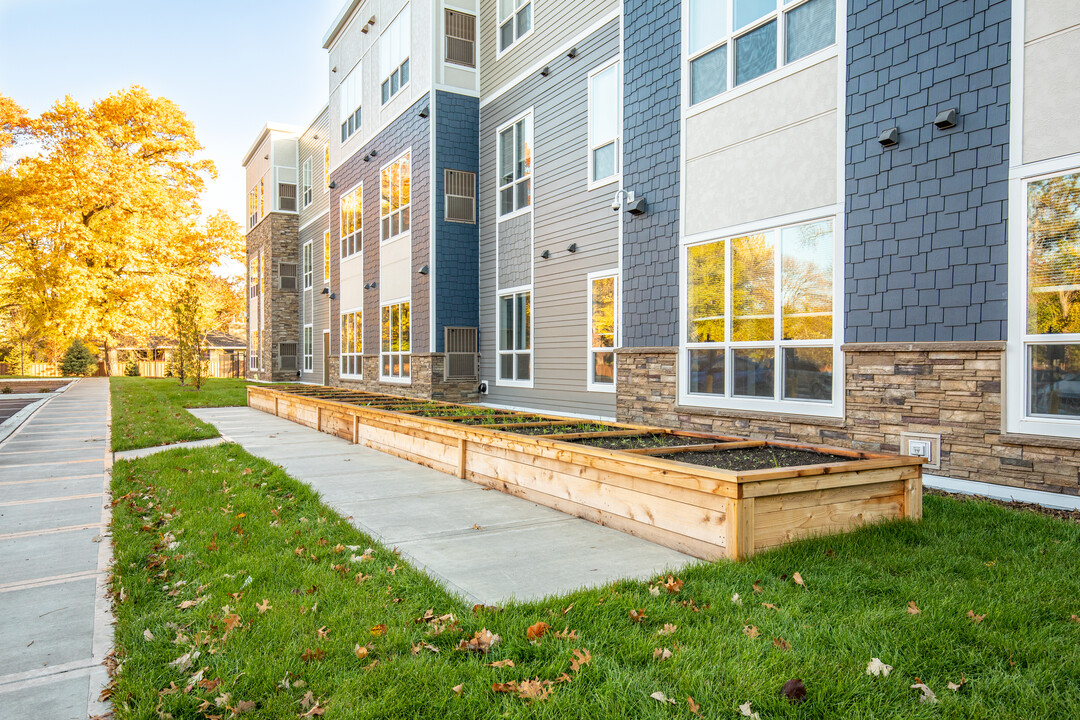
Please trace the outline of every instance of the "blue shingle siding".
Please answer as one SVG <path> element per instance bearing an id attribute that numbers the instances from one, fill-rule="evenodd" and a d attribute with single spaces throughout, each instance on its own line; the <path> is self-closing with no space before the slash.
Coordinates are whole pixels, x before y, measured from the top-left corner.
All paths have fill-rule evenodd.
<path id="1" fill-rule="evenodd" d="M 623 187 L 647 198 L 647 214 L 625 219 L 623 243 L 623 344 L 627 346 L 674 346 L 678 344 L 678 311 L 680 100 L 681 51 L 680 0 L 627 0 L 624 4 L 624 162 Z"/>
<path id="2" fill-rule="evenodd" d="M 1005 335 L 1008 144 L 1010 0 L 916 0 L 904 3 L 873 0 L 848 1 L 845 280 L 846 342 L 1004 340 Z M 955 129 L 939 130 L 931 124 L 939 111 L 957 107 L 958 123 Z M 876 139 L 883 130 L 896 126 L 900 132 L 899 146 L 883 150 Z"/>
<path id="3" fill-rule="evenodd" d="M 478 276 L 478 225 L 445 221 L 445 169 L 479 173 L 479 99 L 439 90 L 436 94 L 435 115 L 436 122 L 435 233 L 435 352 L 444 352 L 444 327 L 449 326 L 477 327 L 479 323 L 478 302 L 479 293 Z"/>
<path id="4" fill-rule="evenodd" d="M 429 282 L 417 270 L 429 263 L 430 221 L 430 119 L 418 117 L 420 110 L 429 104 L 427 93 L 386 128 L 331 172 L 331 181 L 337 185 L 331 191 L 330 203 L 331 259 L 331 290 L 339 296 L 330 302 L 332 355 L 338 355 L 340 327 L 340 267 L 339 200 L 342 193 L 363 181 L 363 240 L 364 282 L 377 282 L 379 277 L 380 225 L 380 168 L 411 148 L 410 206 L 412 255 L 411 260 L 411 345 L 413 353 L 429 352 Z M 379 326 L 380 292 L 377 287 L 364 291 L 364 322 L 363 345 L 365 354 L 377 354 L 379 350 Z M 373 151 L 378 154 L 365 163 L 362 159 Z"/>

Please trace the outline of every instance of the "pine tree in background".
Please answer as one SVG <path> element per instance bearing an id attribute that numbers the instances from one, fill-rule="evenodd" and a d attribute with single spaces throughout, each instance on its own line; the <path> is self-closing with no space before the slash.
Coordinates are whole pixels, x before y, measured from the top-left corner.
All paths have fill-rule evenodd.
<path id="1" fill-rule="evenodd" d="M 75 339 L 68 348 L 60 365 L 60 369 L 63 376 L 69 377 L 89 375 L 97 368 L 97 358 L 81 339 Z"/>

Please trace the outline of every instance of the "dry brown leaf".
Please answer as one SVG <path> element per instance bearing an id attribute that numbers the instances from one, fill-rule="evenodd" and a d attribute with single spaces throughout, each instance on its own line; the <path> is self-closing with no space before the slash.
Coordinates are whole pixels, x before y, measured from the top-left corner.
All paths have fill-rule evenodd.
<path id="1" fill-rule="evenodd" d="M 757 580 L 752 583 L 752 587 L 755 594 L 759 594 L 763 593 L 763 589 L 761 585 L 761 580 Z"/>
<path id="2" fill-rule="evenodd" d="M 785 640 L 781 637 L 773 637 L 773 644 L 779 649 L 783 651 L 788 651 L 791 649 L 791 645 Z"/>
<path id="3" fill-rule="evenodd" d="M 211 693 L 216 692 L 217 688 L 221 686 L 224 682 L 220 679 L 209 680 L 204 679 L 198 681 L 197 685 L 205 691 Z"/>
<path id="4" fill-rule="evenodd" d="M 967 617 L 969 617 L 975 624 L 979 624 L 984 620 L 986 616 L 985 614 L 981 615 L 976 614 L 972 609 L 967 612 Z"/>
<path id="5" fill-rule="evenodd" d="M 557 631 L 553 633 L 553 636 L 558 639 L 577 639 L 577 634 L 576 630 L 572 630 L 567 626 L 561 631 Z"/>
<path id="6" fill-rule="evenodd" d="M 543 701 L 550 695 L 552 682 L 539 680 L 539 677 L 534 679 L 522 681 L 518 686 L 518 696 L 522 698 L 539 701 Z"/>
<path id="7" fill-rule="evenodd" d="M 360 584 L 370 578 L 371 574 L 365 575 L 362 571 L 355 576 L 355 580 L 356 584 Z"/>
<path id="8" fill-rule="evenodd" d="M 492 690 L 496 693 L 516 693 L 518 690 L 517 682 L 513 681 L 503 683 L 492 683 Z"/>
<path id="9" fill-rule="evenodd" d="M 692 696 L 688 696 L 687 699 L 688 706 L 691 713 L 699 717 L 703 717 L 700 711 L 700 706 L 696 703 Z"/>
<path id="10" fill-rule="evenodd" d="M 663 581 L 662 584 L 669 594 L 679 593 L 685 583 L 681 579 L 677 579 L 670 575 L 669 574 L 666 581 Z"/>
<path id="11" fill-rule="evenodd" d="M 428 643 L 421 642 L 411 646 L 411 651 L 413 655 L 417 655 L 423 650 L 428 650 L 434 653 L 438 653 L 440 652 L 439 648 L 435 646 Z"/>
<path id="12" fill-rule="evenodd" d="M 144 629 L 143 636 L 146 641 L 154 641 L 154 636 L 149 629 Z"/>
<path id="13" fill-rule="evenodd" d="M 964 686 L 967 682 L 966 678 L 962 676 L 959 683 L 948 682 L 947 687 L 950 691 L 957 692 Z"/>
<path id="14" fill-rule="evenodd" d="M 534 624 L 527 628 L 526 636 L 528 641 L 535 644 L 547 633 L 549 626 L 546 622 L 541 621 Z"/>
<path id="15" fill-rule="evenodd" d="M 393 565 L 395 566 L 385 568 L 387 572 L 388 573 L 392 575 L 396 575 L 396 573 L 399 568 L 398 564 Z"/>
<path id="16" fill-rule="evenodd" d="M 333 552 L 336 554 L 340 554 L 341 553 L 346 549 L 344 545 L 339 543 L 333 548 Z"/>
<path id="17" fill-rule="evenodd" d="M 662 629 L 658 630 L 657 635 L 664 636 L 672 634 L 677 630 L 677 626 L 673 624 L 669 623 L 665 623 Z"/>
<path id="18" fill-rule="evenodd" d="M 1073 622 L 1080 623 L 1080 616 L 1073 614 L 1071 617 L 1071 621 Z"/>
<path id="19" fill-rule="evenodd" d="M 658 597 L 660 594 L 660 585 L 650 585 L 648 588 L 649 593 L 654 597 Z"/>
<path id="20" fill-rule="evenodd" d="M 378 624 L 370 627 L 370 633 L 373 637 L 377 637 L 382 636 L 386 634 L 388 627 L 384 624 Z"/>
<path id="21" fill-rule="evenodd" d="M 907 608 L 907 613 L 914 615 L 918 614 L 921 612 L 919 608 L 914 601 L 909 601 Z"/>
<path id="22" fill-rule="evenodd" d="M 317 541 L 316 544 L 320 547 L 324 547 L 328 545 L 328 541 L 324 537 L 320 537 Z"/>
<path id="23" fill-rule="evenodd" d="M 570 612 L 573 609 L 574 605 L 573 603 L 562 610 L 561 614 L 564 616 Z"/>
<path id="24" fill-rule="evenodd" d="M 775 604 L 769 603 L 762 603 L 762 606 L 769 609 L 776 610 L 778 611 L 779 609 Z"/>
<path id="25" fill-rule="evenodd" d="M 461 697 L 463 693 L 463 683 L 452 687 L 452 692 L 459 697 Z"/>
<path id="26" fill-rule="evenodd" d="M 650 697 L 655 700 L 662 703 L 668 703 L 673 705 L 677 704 L 675 700 L 668 698 L 662 691 L 656 691 L 658 692 L 651 693 Z"/>
<path id="27" fill-rule="evenodd" d="M 159 691 L 159 696 L 173 695 L 179 692 L 181 688 L 180 688 L 174 681 L 170 683 L 170 686 Z"/>
<path id="28" fill-rule="evenodd" d="M 495 668 L 514 667 L 514 663 L 512 659 L 503 659 L 505 660 L 495 661 L 491 663 L 488 663 L 489 666 Z"/>
<path id="29" fill-rule="evenodd" d="M 759 636 L 759 629 L 755 626 L 747 625 L 749 626 L 744 626 L 743 631 L 744 634 L 751 638 L 755 638 Z"/>
<path id="30" fill-rule="evenodd" d="M 584 648 L 580 649 L 574 649 L 572 652 L 574 657 L 571 660 L 571 667 L 572 671 L 577 672 L 580 668 L 582 666 L 591 664 L 592 657 L 590 651 Z"/>
<path id="31" fill-rule="evenodd" d="M 234 715 L 240 715 L 252 711 L 256 708 L 256 701 L 251 701 L 242 700 L 237 702 L 233 708 Z"/>
<path id="32" fill-rule="evenodd" d="M 734 593 L 731 598 L 731 602 L 736 605 L 742 605 L 742 600 L 739 593 Z"/>
<path id="33" fill-rule="evenodd" d="M 799 571 L 795 571 L 792 576 L 793 580 L 796 584 L 805 588 L 805 583 Z"/>
<path id="34" fill-rule="evenodd" d="M 373 649 L 373 644 L 369 643 L 368 645 L 361 646 L 358 642 L 354 648 L 354 653 L 358 659 L 365 660 Z"/>
<path id="35" fill-rule="evenodd" d="M 492 633 L 484 627 L 483 629 L 475 633 L 473 637 L 467 640 L 464 639 L 459 642 L 459 649 L 485 654 L 500 642 L 500 636 Z"/>
<path id="36" fill-rule="evenodd" d="M 670 649 L 666 648 L 655 648 L 653 652 L 653 658 L 658 660 L 662 662 L 674 656 Z"/>
<path id="37" fill-rule="evenodd" d="M 634 623 L 642 623 L 647 617 L 645 609 L 633 609 L 629 611 L 629 616 L 630 620 Z"/>
<path id="38" fill-rule="evenodd" d="M 262 602 L 255 605 L 259 613 L 262 614 L 272 609 L 272 605 L 270 604 L 269 600 L 264 598 Z"/>
<path id="39" fill-rule="evenodd" d="M 241 621 L 241 617 L 235 613 L 229 613 L 223 617 L 223 623 L 225 627 L 224 635 L 226 638 L 231 631 L 240 625 Z"/>
<path id="40" fill-rule="evenodd" d="M 739 710 L 742 716 L 749 718 L 752 720 L 760 720 L 760 715 L 756 712 L 751 712 L 751 702 L 749 701 L 739 706 Z"/>
<path id="41" fill-rule="evenodd" d="M 321 649 L 316 649 L 306 648 L 301 655 L 301 659 L 307 662 L 321 660 L 325 655 L 325 651 Z"/>
<path id="42" fill-rule="evenodd" d="M 881 676 L 888 676 L 889 672 L 893 669 L 892 666 L 883 663 L 880 659 L 875 657 L 868 664 L 866 671 L 866 675 Z"/>
<path id="43" fill-rule="evenodd" d="M 937 703 L 937 699 L 935 693 L 927 686 L 921 682 L 917 682 L 909 687 L 912 689 L 916 689 L 921 692 L 920 701 L 924 703 L 931 704 Z"/>
<path id="44" fill-rule="evenodd" d="M 479 612 L 484 611 L 500 612 L 502 610 L 496 606 L 490 606 L 482 604 L 476 604 L 472 607 L 472 611 L 474 614 Z"/>
<path id="45" fill-rule="evenodd" d="M 327 639 L 332 631 L 325 626 L 323 626 L 317 629 L 317 637 L 322 640 Z"/>

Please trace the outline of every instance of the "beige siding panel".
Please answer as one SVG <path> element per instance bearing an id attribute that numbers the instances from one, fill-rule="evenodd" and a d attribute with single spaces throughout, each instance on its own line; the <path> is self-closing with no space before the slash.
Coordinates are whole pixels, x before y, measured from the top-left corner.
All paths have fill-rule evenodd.
<path id="1" fill-rule="evenodd" d="M 381 303 L 411 296 L 411 279 L 409 270 L 410 266 L 412 241 L 411 234 L 404 234 L 395 239 L 381 244 L 379 253 L 380 271 L 379 290 Z"/>
<path id="2" fill-rule="evenodd" d="M 1080 138 L 1075 131 L 1074 125 L 1080 113 L 1080 85 L 1077 81 L 1077 69 L 1080 65 L 1080 25 L 1074 25 L 1067 30 L 1026 45 L 1024 63 L 1023 140 L 1023 163 L 1029 163 L 1080 152 Z"/>
<path id="3" fill-rule="evenodd" d="M 1024 30 L 1025 42 L 1031 41 L 1060 31 L 1064 29 L 1080 25 L 1080 4 L 1074 0 L 1026 0 L 1025 7 L 1025 26 Z"/>
<path id="4" fill-rule="evenodd" d="M 739 224 L 830 205 L 837 202 L 837 118 L 834 112 L 747 142 L 687 162 L 685 178 L 685 232 L 689 235 L 716 230 Z M 792 172 L 797 165 L 799 172 Z"/>
<path id="5" fill-rule="evenodd" d="M 481 68 L 481 96 L 485 97 L 513 80 L 526 71 L 534 64 L 542 61 L 573 37 L 573 33 L 580 32 L 600 21 L 607 15 L 618 12 L 621 4 L 615 0 L 533 0 L 533 29 L 531 34 L 517 42 L 497 58 L 497 1 L 483 2 L 479 18 L 479 60 Z"/>

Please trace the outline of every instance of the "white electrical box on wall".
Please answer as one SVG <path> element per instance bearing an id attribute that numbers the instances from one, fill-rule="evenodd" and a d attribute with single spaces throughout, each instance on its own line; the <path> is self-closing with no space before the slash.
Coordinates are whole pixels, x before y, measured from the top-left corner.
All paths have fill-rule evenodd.
<path id="1" fill-rule="evenodd" d="M 941 439 L 939 434 L 901 432 L 900 441 L 900 454 L 916 457 L 921 457 L 927 460 L 923 467 L 930 469 L 940 469 L 940 453 Z"/>

